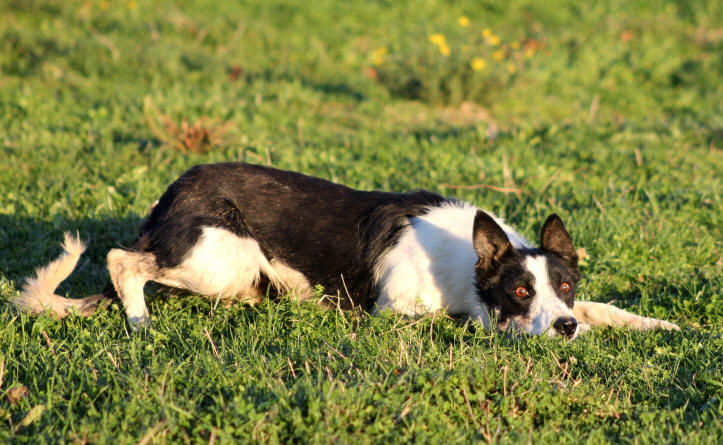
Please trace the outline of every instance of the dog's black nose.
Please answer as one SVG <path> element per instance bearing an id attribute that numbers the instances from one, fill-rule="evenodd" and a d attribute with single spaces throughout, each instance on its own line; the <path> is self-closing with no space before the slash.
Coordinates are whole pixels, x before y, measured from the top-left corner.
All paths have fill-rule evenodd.
<path id="1" fill-rule="evenodd" d="M 554 322 L 553 327 L 559 334 L 564 336 L 570 338 L 574 335 L 577 327 L 577 322 L 575 318 L 571 317 L 560 317 Z"/>

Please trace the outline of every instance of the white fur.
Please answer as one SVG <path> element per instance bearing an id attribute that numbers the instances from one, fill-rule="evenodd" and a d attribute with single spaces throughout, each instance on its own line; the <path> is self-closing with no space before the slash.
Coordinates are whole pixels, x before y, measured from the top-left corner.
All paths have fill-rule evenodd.
<path id="1" fill-rule="evenodd" d="M 300 296 L 308 295 L 311 287 L 303 274 L 276 260 L 269 262 L 262 252 L 258 243 L 252 238 L 240 237 L 224 229 L 213 227 L 204 227 L 201 237 L 191 250 L 186 255 L 182 263 L 174 268 L 161 270 L 158 277 L 153 280 L 166 285 L 187 289 L 202 295 L 226 298 L 247 296 L 251 297 L 258 293 L 256 287 L 262 273 L 268 277 L 274 287 L 282 291 L 294 291 Z"/>
<path id="2" fill-rule="evenodd" d="M 313 295 L 313 289 L 304 274 L 290 267 L 277 259 L 272 259 L 270 263 L 273 273 L 267 271 L 267 275 L 269 276 L 272 283 L 275 287 L 283 292 L 291 292 L 293 296 L 300 300 L 304 300 Z"/>
<path id="3" fill-rule="evenodd" d="M 558 297 L 555 290 L 550 282 L 547 263 L 547 259 L 543 256 L 538 256 L 534 257 L 530 256 L 525 259 L 524 265 L 533 276 L 534 280 L 533 286 L 535 293 L 530 304 L 529 313 L 524 319 L 521 317 L 514 317 L 513 319 L 518 326 L 524 331 L 533 335 L 538 335 L 546 332 L 551 336 L 557 335 L 553 328 L 551 329 L 552 324 L 560 317 L 574 317 L 571 309 L 565 305 L 563 301 Z M 573 336 L 577 335 L 577 329 Z"/>
<path id="4" fill-rule="evenodd" d="M 160 275 L 155 281 L 167 285 L 186 289 L 199 294 L 209 296 L 233 297 L 247 292 L 258 283 L 261 269 L 272 269 L 257 243 L 254 239 L 239 237 L 224 229 L 212 227 L 204 227 L 200 237 L 192 249 L 187 252 L 182 263 L 175 267 L 161 270 Z"/>
<path id="5" fill-rule="evenodd" d="M 30 313 L 37 314 L 47 310 L 62 318 L 73 312 L 81 314 L 93 313 L 100 300 L 100 296 L 92 296 L 81 299 L 69 299 L 55 294 L 55 290 L 72 272 L 86 247 L 77 234 L 65 233 L 64 241 L 62 245 L 64 251 L 60 256 L 46 266 L 37 269 L 34 277 L 28 278 L 22 288 L 19 296 L 12 301 L 15 305 Z"/>
<path id="6" fill-rule="evenodd" d="M 157 271 L 154 255 L 147 253 L 126 251 L 122 249 L 111 249 L 107 255 L 107 266 L 115 289 L 126 311 L 127 316 L 132 326 L 148 323 L 150 319 L 146 305 L 143 290 L 145 283 L 155 277 Z"/>
<path id="7" fill-rule="evenodd" d="M 411 315 L 444 309 L 452 315 L 466 314 L 489 327 L 490 317 L 487 308 L 480 300 L 476 292 L 474 265 L 478 259 L 472 243 L 473 226 L 477 208 L 465 203 L 450 203 L 433 208 L 425 215 L 411 218 L 409 227 L 404 230 L 395 246 L 383 255 L 376 267 L 375 276 L 380 291 L 375 310 L 389 309 Z M 528 242 L 500 219 L 493 217 L 505 232 L 515 248 L 529 247 Z"/>
<path id="8" fill-rule="evenodd" d="M 274 259 L 270 263 L 263 254 L 258 243 L 250 238 L 240 237 L 227 230 L 214 227 L 203 227 L 202 233 L 194 247 L 187 252 L 182 262 L 177 267 L 158 269 L 155 258 L 151 253 L 133 252 L 120 249 L 112 249 L 108 255 L 108 267 L 113 283 L 126 311 L 128 318 L 133 326 L 142 325 L 148 322 L 149 318 L 143 291 L 146 282 L 153 281 L 169 286 L 185 289 L 198 294 L 219 299 L 238 298 L 249 303 L 257 303 L 264 292 L 257 287 L 262 273 L 268 277 L 272 285 L 283 292 L 295 292 L 299 299 L 303 299 L 312 294 L 311 287 L 303 274 Z"/>
<path id="9" fill-rule="evenodd" d="M 582 301 L 576 301 L 573 310 L 575 316 L 578 321 L 591 325 L 599 326 L 626 327 L 643 331 L 653 329 L 680 330 L 679 326 L 673 323 L 649 317 L 640 316 L 623 310 L 608 304 L 596 302 Z"/>

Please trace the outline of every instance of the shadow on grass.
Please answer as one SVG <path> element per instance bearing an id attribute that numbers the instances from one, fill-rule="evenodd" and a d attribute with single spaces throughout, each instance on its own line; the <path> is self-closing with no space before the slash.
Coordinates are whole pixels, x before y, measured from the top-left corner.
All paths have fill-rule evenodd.
<path id="1" fill-rule="evenodd" d="M 105 270 L 105 257 L 110 248 L 131 245 L 142 223 L 142 218 L 135 215 L 124 217 L 83 218 L 74 220 L 55 217 L 51 220 L 38 220 L 21 216 L 0 214 L 0 270 L 7 279 L 15 283 L 16 290 L 26 277 L 32 274 L 36 268 L 47 263 L 58 256 L 62 251 L 60 246 L 64 232 L 78 232 L 88 246 L 75 271 L 61 286 L 60 291 L 65 292 L 70 286 L 77 292 L 99 292 L 106 283 L 107 277 Z"/>
<path id="2" fill-rule="evenodd" d="M 720 327 L 716 325 L 716 320 L 720 320 L 722 310 L 717 301 L 718 290 L 721 284 L 718 278 L 696 271 L 688 277 L 673 276 L 646 278 L 644 289 L 634 285 L 624 289 L 614 286 L 603 292 L 608 297 L 599 297 L 594 300 L 605 302 L 613 298 L 615 306 L 641 315 L 664 319 L 679 324 L 682 331 L 651 331 L 641 332 L 608 328 L 601 332 L 605 349 L 612 352 L 621 351 L 635 361 L 636 365 L 630 368 L 631 362 L 623 360 L 603 360 L 583 365 L 583 375 L 594 375 L 614 385 L 618 376 L 628 374 L 631 379 L 639 380 L 645 384 L 634 385 L 628 396 L 636 404 L 644 402 L 665 409 L 683 409 L 683 418 L 692 420 L 710 405 L 720 391 L 720 370 L 723 366 L 721 358 Z"/>
<path id="3" fill-rule="evenodd" d="M 244 72 L 240 74 L 232 70 L 229 74 L 230 77 L 246 82 L 247 84 L 251 84 L 257 81 L 272 82 L 282 81 L 291 83 L 298 82 L 305 88 L 327 95 L 344 96 L 359 102 L 364 100 L 365 96 L 360 90 L 353 87 L 345 82 L 321 81 L 304 76 L 302 76 L 297 73 L 276 71 L 272 69 L 267 69 L 260 72 Z"/>

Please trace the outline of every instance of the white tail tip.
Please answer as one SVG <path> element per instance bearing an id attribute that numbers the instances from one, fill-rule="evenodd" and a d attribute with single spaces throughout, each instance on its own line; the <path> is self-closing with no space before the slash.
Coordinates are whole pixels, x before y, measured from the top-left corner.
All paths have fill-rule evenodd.
<path id="1" fill-rule="evenodd" d="M 35 314 L 49 310 L 61 317 L 65 317 L 71 307 L 79 307 L 83 304 L 81 300 L 67 299 L 55 294 L 55 290 L 72 272 L 76 265 L 86 246 L 77 233 L 73 235 L 66 231 L 62 246 L 64 251 L 60 256 L 46 266 L 37 269 L 34 277 L 28 278 L 22 288 L 20 296 L 13 300 L 14 304 L 23 310 Z"/>

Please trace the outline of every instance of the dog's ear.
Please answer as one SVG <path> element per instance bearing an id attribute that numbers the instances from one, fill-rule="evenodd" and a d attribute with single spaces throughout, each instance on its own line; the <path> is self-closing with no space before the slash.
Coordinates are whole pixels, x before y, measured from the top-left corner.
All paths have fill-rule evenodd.
<path id="1" fill-rule="evenodd" d="M 552 252 L 577 265 L 578 258 L 572 240 L 561 219 L 557 214 L 551 214 L 544 223 L 541 232 L 541 248 Z"/>
<path id="2" fill-rule="evenodd" d="M 478 210 L 474 219 L 473 232 L 473 245 L 479 259 L 476 267 L 483 270 L 491 270 L 507 252 L 511 251 L 512 246 L 507 236 L 504 231 L 494 219 L 485 212 Z"/>

